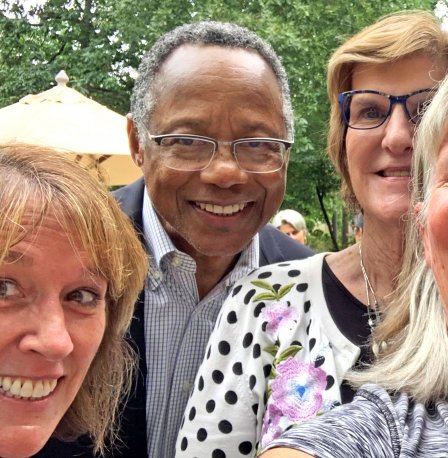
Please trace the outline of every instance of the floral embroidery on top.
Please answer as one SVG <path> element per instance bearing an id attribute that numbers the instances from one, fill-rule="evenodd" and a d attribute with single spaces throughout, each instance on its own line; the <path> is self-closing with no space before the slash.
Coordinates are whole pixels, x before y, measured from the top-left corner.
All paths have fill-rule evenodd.
<path id="1" fill-rule="evenodd" d="M 278 337 L 282 329 L 287 328 L 288 324 L 292 324 L 298 319 L 299 311 L 287 301 L 280 301 L 293 287 L 294 283 L 281 286 L 274 286 L 263 280 L 257 280 L 250 283 L 265 290 L 254 297 L 253 302 L 268 300 L 274 301 L 272 304 L 262 309 L 262 317 L 266 324 L 265 332 L 276 339 L 276 343 L 263 349 L 274 357 L 271 372 L 268 379 L 268 402 L 264 417 L 260 441 L 260 446 L 263 447 L 282 434 L 286 426 L 285 421 L 289 424 L 299 422 L 316 415 L 321 411 L 324 403 L 322 393 L 327 387 L 327 375 L 325 371 L 315 366 L 314 362 L 308 363 L 295 359 L 295 355 L 304 348 L 299 344 L 289 346 L 279 354 L 280 349 Z"/>
<path id="2" fill-rule="evenodd" d="M 272 306 L 264 308 L 262 311 L 262 315 L 263 319 L 267 322 L 266 328 L 266 332 L 274 338 L 276 338 L 281 328 L 285 327 L 292 322 L 298 317 L 298 310 L 294 307 L 290 307 L 289 305 L 282 302 L 275 302 Z"/>

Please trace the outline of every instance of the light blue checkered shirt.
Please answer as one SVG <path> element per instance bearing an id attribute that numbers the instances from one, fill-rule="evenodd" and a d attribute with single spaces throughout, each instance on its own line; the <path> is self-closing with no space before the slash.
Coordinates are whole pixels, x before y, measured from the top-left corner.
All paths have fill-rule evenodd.
<path id="1" fill-rule="evenodd" d="M 259 241 L 257 235 L 242 253 L 234 269 L 203 299 L 199 300 L 195 277 L 196 263 L 190 256 L 176 249 L 161 224 L 145 190 L 143 206 L 143 225 L 145 238 L 151 261 L 149 277 L 145 287 L 145 327 L 147 374 L 146 389 L 147 394 L 146 401 L 148 452 L 149 458 L 174 458 L 176 439 L 186 404 L 199 366 L 203 358 L 207 342 L 222 304 L 234 283 L 259 265 Z"/>

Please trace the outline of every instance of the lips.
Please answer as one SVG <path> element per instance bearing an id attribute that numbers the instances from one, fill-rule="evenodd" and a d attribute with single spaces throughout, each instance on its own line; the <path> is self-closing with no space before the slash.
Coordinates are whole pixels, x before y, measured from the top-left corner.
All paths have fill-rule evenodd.
<path id="1" fill-rule="evenodd" d="M 409 169 L 406 169 L 402 170 L 384 170 L 379 173 L 381 176 L 386 177 L 410 177 L 410 171 Z"/>
<path id="2" fill-rule="evenodd" d="M 34 400 L 44 398 L 54 391 L 57 385 L 58 381 L 57 379 L 45 379 L 32 381 L 31 379 L 15 378 L 6 376 L 2 377 L 0 375 L 0 394 L 3 394 L 9 397 Z"/>
<path id="3" fill-rule="evenodd" d="M 215 215 L 222 216 L 230 216 L 239 213 L 249 204 L 245 203 L 239 203 L 227 205 L 224 206 L 215 204 L 199 202 L 195 202 L 195 205 L 202 210 Z"/>

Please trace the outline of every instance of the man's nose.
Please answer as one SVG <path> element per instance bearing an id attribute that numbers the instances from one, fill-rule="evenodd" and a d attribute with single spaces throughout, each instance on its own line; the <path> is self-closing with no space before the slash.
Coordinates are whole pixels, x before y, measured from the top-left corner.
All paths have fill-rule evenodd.
<path id="1" fill-rule="evenodd" d="M 240 168 L 229 144 L 225 144 L 219 143 L 213 158 L 208 167 L 201 172 L 201 180 L 206 183 L 215 185 L 222 188 L 229 188 L 235 185 L 247 183 L 249 177 L 249 173 L 242 170 Z"/>

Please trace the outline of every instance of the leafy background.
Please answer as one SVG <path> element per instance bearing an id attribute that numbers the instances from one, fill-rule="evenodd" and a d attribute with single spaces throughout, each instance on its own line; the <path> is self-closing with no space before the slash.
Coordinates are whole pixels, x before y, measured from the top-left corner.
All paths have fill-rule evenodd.
<path id="1" fill-rule="evenodd" d="M 347 230 L 349 217 L 338 194 L 339 182 L 325 153 L 325 145 L 329 107 L 326 94 L 326 64 L 330 55 L 346 38 L 386 13 L 406 9 L 445 10 L 446 2 L 422 0 L 392 1 L 358 0 L 354 1 L 340 0 L 161 0 L 49 0 L 44 2 L 0 0 L 0 108 L 16 102 L 25 94 L 42 92 L 54 84 L 54 77 L 63 68 L 70 77 L 70 85 L 87 96 L 122 114 L 127 113 L 136 70 L 143 54 L 162 33 L 186 22 L 205 20 L 231 21 L 248 27 L 270 42 L 281 57 L 289 75 L 295 112 L 296 140 L 289 167 L 287 192 L 282 207 L 298 209 L 305 217 L 310 231 L 308 242 L 317 251 L 341 248 L 352 242 Z M 338 245 L 332 243 L 317 196 L 317 189 L 323 198 Z"/>

